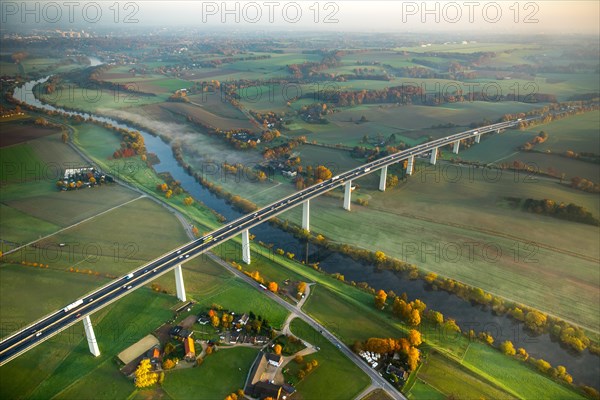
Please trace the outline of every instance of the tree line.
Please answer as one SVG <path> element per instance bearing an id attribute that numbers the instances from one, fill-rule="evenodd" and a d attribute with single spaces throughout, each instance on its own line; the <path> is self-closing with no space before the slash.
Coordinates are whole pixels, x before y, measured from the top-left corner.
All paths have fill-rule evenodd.
<path id="1" fill-rule="evenodd" d="M 584 207 L 576 205 L 572 203 L 566 204 L 563 202 L 558 203 L 553 200 L 547 199 L 536 200 L 536 199 L 527 198 L 524 202 L 523 209 L 528 212 L 576 222 L 597 226 L 600 226 L 600 221 L 596 218 L 588 211 Z"/>

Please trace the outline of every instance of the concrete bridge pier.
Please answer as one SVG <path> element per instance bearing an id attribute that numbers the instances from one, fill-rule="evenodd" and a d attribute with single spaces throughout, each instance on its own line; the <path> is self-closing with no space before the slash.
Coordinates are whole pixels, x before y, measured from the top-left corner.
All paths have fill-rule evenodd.
<path id="1" fill-rule="evenodd" d="M 302 228 L 305 230 L 310 231 L 310 200 L 306 200 L 303 204 L 302 215 Z"/>
<path id="2" fill-rule="evenodd" d="M 97 358 L 100 354 L 99 348 L 96 340 L 92 324 L 89 315 L 83 318 L 83 323 L 85 332 L 89 347 L 90 352 Z"/>
<path id="3" fill-rule="evenodd" d="M 408 158 L 408 161 L 406 171 L 406 175 L 412 175 L 414 168 L 414 155 Z"/>
<path id="4" fill-rule="evenodd" d="M 182 271 L 181 265 L 177 265 L 174 270 L 175 275 L 176 287 L 177 298 L 181 301 L 186 301 L 186 296 Z"/>
<path id="5" fill-rule="evenodd" d="M 248 229 L 242 231 L 242 257 L 243 261 L 247 264 L 251 264 L 250 247 L 249 233 Z"/>
<path id="6" fill-rule="evenodd" d="M 379 190 L 381 191 L 385 191 L 386 187 L 387 173 L 388 166 L 384 166 L 381 170 L 380 181 L 379 186 Z"/>
<path id="7" fill-rule="evenodd" d="M 347 181 L 345 185 L 344 196 L 344 201 L 343 208 L 349 211 L 351 210 L 351 199 L 352 185 L 352 181 L 350 180 L 348 181 Z"/>
<path id="8" fill-rule="evenodd" d="M 458 154 L 459 152 L 460 140 L 459 140 L 455 142 L 454 141 L 453 149 L 453 153 Z"/>
<path id="9" fill-rule="evenodd" d="M 437 160 L 437 156 L 438 150 L 439 149 L 435 148 L 431 150 L 430 164 L 435 165 L 436 165 Z"/>
<path id="10" fill-rule="evenodd" d="M 475 143 L 480 143 L 481 134 L 477 134 L 475 137 Z"/>

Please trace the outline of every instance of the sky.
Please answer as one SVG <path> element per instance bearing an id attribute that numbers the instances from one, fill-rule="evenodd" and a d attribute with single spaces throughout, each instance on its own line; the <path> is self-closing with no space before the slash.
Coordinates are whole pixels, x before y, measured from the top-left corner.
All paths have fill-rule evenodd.
<path id="1" fill-rule="evenodd" d="M 532 33 L 599 34 L 600 2 L 596 1 L 356 1 L 349 0 L 335 1 L 270 1 L 202 1 L 198 0 L 176 1 L 116 1 L 112 0 L 82 1 L 2 1 L 0 7 L 2 23 L 5 27 L 25 29 L 53 26 L 57 29 L 107 27 L 170 27 L 192 26 L 205 29 L 274 30 L 393 32 L 441 32 Z"/>

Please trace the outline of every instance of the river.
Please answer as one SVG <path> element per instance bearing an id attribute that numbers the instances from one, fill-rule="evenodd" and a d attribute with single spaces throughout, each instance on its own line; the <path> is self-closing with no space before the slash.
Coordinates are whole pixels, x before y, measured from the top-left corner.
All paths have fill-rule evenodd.
<path id="1" fill-rule="evenodd" d="M 489 331 L 495 339 L 496 345 L 505 340 L 511 340 L 516 347 L 523 347 L 532 357 L 545 359 L 554 366 L 563 365 L 572 376 L 576 384 L 587 384 L 600 390 L 600 357 L 593 355 L 586 350 L 580 354 L 566 348 L 551 338 L 549 334 L 534 336 L 524 329 L 524 325 L 506 316 L 495 315 L 490 309 L 479 305 L 474 305 L 446 292 L 431 290 L 423 280 L 408 280 L 404 273 L 392 271 L 379 271 L 374 266 L 359 262 L 342 254 L 332 252 L 314 245 L 307 246 L 291 234 L 269 224 L 265 223 L 253 228 L 252 233 L 256 235 L 256 239 L 293 253 L 303 260 L 306 254 L 309 262 L 319 262 L 320 268 L 329 273 L 339 272 L 344 275 L 346 281 L 365 282 L 377 289 L 392 290 L 398 294 L 406 292 L 410 300 L 418 298 L 425 302 L 428 308 L 441 312 L 445 317 L 455 319 L 462 330 Z M 28 82 L 15 90 L 14 97 L 26 103 L 43 109 L 62 112 L 72 116 L 77 115 L 123 128 L 139 131 L 143 135 L 148 153 L 156 153 L 160 162 L 153 167 L 158 172 L 168 172 L 175 179 L 181 182 L 181 186 L 195 198 L 222 215 L 228 220 L 232 220 L 243 215 L 229 204 L 202 186 L 182 168 L 173 156 L 170 145 L 157 136 L 106 117 L 60 109 L 41 102 L 33 95 L 33 87 L 39 83 L 45 82 L 48 78 Z M 100 65 L 101 61 L 95 58 L 90 58 L 92 66 Z"/>

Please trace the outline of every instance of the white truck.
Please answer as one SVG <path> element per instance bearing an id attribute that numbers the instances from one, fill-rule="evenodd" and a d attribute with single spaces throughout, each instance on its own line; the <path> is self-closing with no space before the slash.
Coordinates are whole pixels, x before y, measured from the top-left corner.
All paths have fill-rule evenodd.
<path id="1" fill-rule="evenodd" d="M 83 304 L 83 300 L 80 299 L 70 304 L 63 309 L 65 313 Z"/>

